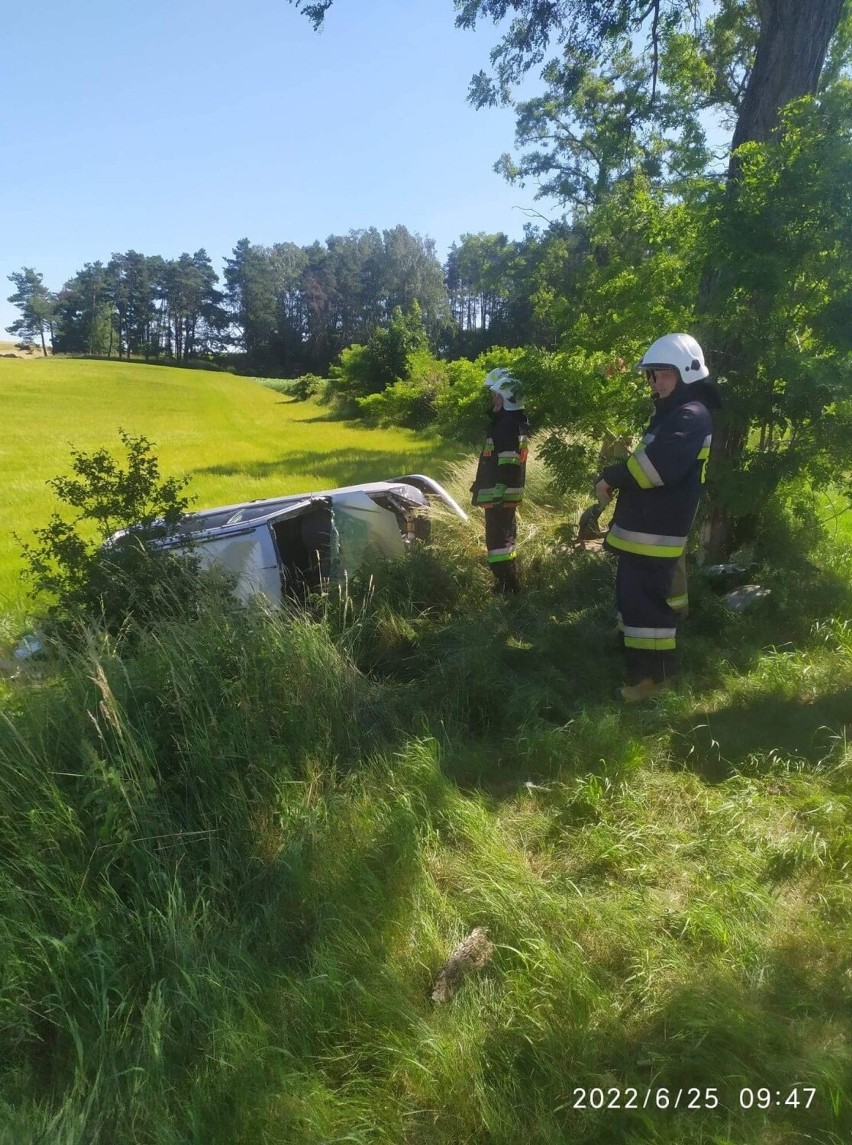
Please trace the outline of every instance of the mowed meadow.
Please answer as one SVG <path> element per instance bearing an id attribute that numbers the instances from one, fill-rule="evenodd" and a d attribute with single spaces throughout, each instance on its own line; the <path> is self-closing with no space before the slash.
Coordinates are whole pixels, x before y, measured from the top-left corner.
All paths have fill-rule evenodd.
<path id="1" fill-rule="evenodd" d="M 772 594 L 752 611 L 736 614 L 695 574 L 679 687 L 648 707 L 621 708 L 612 699 L 619 672 L 609 557 L 565 542 L 584 495 L 557 495 L 534 463 L 519 529 L 526 592 L 512 601 L 490 596 L 478 519 L 439 518 L 433 541 L 403 561 L 381 563 L 304 610 L 244 608 L 219 594 L 128 639 L 93 628 L 32 670 L 0 684 L 0 1145 L 846 1145 L 852 1135 L 852 589 L 852 546 L 836 538 L 801 546 L 794 520 L 774 520 L 785 546 L 756 550 L 754 574 Z M 42 482 L 66 465 L 68 442 L 86 450 L 113 440 L 116 425 L 155 440 L 164 473 L 189 472 L 201 505 L 437 467 L 454 452 L 414 434 L 362 430 L 244 379 L 135 365 L 0 361 L 4 398 L 3 476 L 17 482 L 3 520 L 44 519 L 52 502 Z M 445 1004 L 431 999 L 439 968 L 474 927 L 487 928 L 494 954 Z M 450 490 L 463 499 L 470 465 L 449 469 Z M 17 572 L 7 547 L 6 582 L 15 600 Z"/>
<path id="2" fill-rule="evenodd" d="M 153 441 L 163 475 L 189 475 L 189 492 L 198 508 L 389 477 L 425 468 L 432 475 L 441 462 L 458 452 L 408 430 L 376 430 L 332 420 L 327 411 L 313 403 L 298 403 L 250 379 L 221 372 L 181 369 L 126 362 L 39 358 L 30 360 L 0 357 L 0 399 L 3 411 L 0 426 L 0 613 L 20 613 L 23 603 L 20 550 L 15 534 L 27 540 L 33 528 L 43 526 L 58 503 L 46 481 L 69 470 L 70 449 L 89 451 L 103 446 L 120 450 L 118 427 Z"/>

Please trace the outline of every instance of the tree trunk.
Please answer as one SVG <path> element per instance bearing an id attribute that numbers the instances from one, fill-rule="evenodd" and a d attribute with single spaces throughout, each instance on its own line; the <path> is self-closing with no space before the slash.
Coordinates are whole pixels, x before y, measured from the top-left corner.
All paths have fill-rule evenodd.
<path id="1" fill-rule="evenodd" d="M 781 109 L 792 100 L 816 92 L 829 44 L 839 22 L 845 0 L 756 0 L 760 23 L 760 32 L 754 61 L 732 140 L 732 152 L 748 141 L 766 142 L 778 124 Z M 737 175 L 736 157 L 732 155 L 729 174 Z"/>
<path id="2" fill-rule="evenodd" d="M 779 124 L 782 109 L 790 101 L 816 92 L 830 42 L 837 28 L 845 0 L 755 0 L 760 20 L 760 31 L 754 60 L 732 140 L 732 153 L 728 170 L 728 194 L 735 196 L 740 170 L 736 149 L 746 142 L 767 142 Z M 713 349 L 724 373 L 725 363 L 735 364 L 744 360 L 741 352 L 714 320 L 712 295 L 716 279 L 716 266 L 707 266 L 702 280 L 696 305 L 703 336 Z M 747 441 L 748 426 L 736 422 L 736 409 L 727 411 L 720 434 L 714 434 L 713 467 L 727 467 L 741 452 Z M 728 554 L 732 514 L 714 500 L 710 505 L 709 524 L 702 541 L 703 559 L 718 560 Z"/>

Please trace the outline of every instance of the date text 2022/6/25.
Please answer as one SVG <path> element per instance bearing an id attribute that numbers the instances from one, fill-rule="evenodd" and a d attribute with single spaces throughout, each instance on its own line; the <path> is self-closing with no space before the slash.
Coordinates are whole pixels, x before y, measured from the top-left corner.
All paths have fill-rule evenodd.
<path id="1" fill-rule="evenodd" d="M 743 1087 L 724 1101 L 717 1087 L 647 1087 L 643 1089 L 632 1087 L 575 1087 L 567 1107 L 574 1109 L 611 1110 L 652 1109 L 676 1109 L 711 1110 L 723 1106 L 744 1109 L 796 1108 L 809 1109 L 815 1097 L 817 1088 L 797 1085 L 783 1089 L 765 1087 Z"/>

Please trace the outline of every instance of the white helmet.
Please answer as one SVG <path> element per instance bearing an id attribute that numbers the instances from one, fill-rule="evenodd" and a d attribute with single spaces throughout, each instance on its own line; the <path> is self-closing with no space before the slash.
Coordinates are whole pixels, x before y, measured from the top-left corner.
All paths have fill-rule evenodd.
<path id="1" fill-rule="evenodd" d="M 503 400 L 503 408 L 508 411 L 513 411 L 523 409 L 524 404 L 521 392 L 521 385 L 517 378 L 506 368 L 497 368 L 490 371 L 486 376 L 484 384 L 491 392 L 499 394 Z"/>
<path id="2" fill-rule="evenodd" d="M 688 384 L 705 379 L 709 376 L 702 349 L 698 342 L 690 335 L 682 333 L 666 334 L 654 342 L 646 352 L 636 368 L 640 370 L 649 370 L 669 368 L 677 371 L 684 383 Z"/>

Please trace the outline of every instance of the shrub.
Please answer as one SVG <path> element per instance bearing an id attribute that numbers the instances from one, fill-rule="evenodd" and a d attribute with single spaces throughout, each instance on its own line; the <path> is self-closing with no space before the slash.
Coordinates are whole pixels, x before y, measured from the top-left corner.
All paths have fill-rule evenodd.
<path id="1" fill-rule="evenodd" d="M 295 379 L 291 383 L 289 392 L 299 400 L 304 401 L 316 395 L 319 391 L 324 381 L 324 379 L 318 375 L 311 373 L 307 373 Z"/>
<path id="2" fill-rule="evenodd" d="M 449 367 L 425 349 L 420 349 L 411 355 L 409 362 L 409 374 L 407 378 L 396 381 L 380 393 L 371 395 L 358 401 L 359 412 L 367 418 L 380 424 L 396 425 L 414 429 L 424 429 L 434 420 L 438 402 L 448 383 Z"/>
<path id="3" fill-rule="evenodd" d="M 290 396 L 299 401 L 304 401 L 317 395 L 325 383 L 325 379 L 318 375 L 312 373 L 308 373 L 295 378 L 270 378 L 256 379 L 266 388 L 272 389 L 276 392 Z"/>
<path id="4" fill-rule="evenodd" d="M 48 482 L 60 500 L 77 513 L 70 519 L 54 512 L 45 527 L 34 530 L 35 543 L 22 542 L 26 576 L 31 580 L 36 594 L 49 598 L 45 619 L 49 628 L 62 628 L 92 621 L 103 622 L 109 631 L 119 631 L 131 618 L 142 623 L 184 610 L 196 590 L 198 563 L 191 553 L 179 557 L 145 543 L 176 528 L 190 502 L 183 494 L 188 478 L 162 478 L 148 439 L 119 430 L 119 436 L 127 456 L 124 468 L 105 447 L 88 454 L 72 450 L 72 476 L 55 477 Z"/>
<path id="5" fill-rule="evenodd" d="M 416 301 L 404 315 L 399 306 L 394 309 L 387 328 L 379 327 L 374 330 L 366 345 L 354 344 L 342 350 L 337 363 L 330 368 L 327 394 L 330 400 L 336 403 L 352 402 L 381 392 L 398 381 L 409 378 L 416 355 L 426 350 L 428 342 L 420 309 Z"/>

